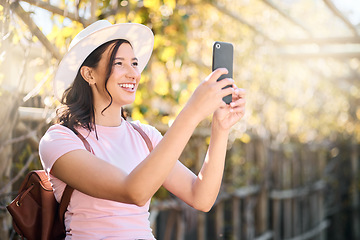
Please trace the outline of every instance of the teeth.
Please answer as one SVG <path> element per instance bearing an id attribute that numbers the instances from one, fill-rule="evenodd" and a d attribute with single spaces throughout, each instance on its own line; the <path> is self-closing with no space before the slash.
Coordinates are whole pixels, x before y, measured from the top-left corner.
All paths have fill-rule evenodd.
<path id="1" fill-rule="evenodd" d="M 129 88 L 133 89 L 135 86 L 135 84 L 119 84 L 119 86 L 125 88 Z"/>

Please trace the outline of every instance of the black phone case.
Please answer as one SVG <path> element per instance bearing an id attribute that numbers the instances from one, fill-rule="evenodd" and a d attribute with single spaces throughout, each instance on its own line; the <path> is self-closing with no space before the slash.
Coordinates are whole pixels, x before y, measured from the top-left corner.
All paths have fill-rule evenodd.
<path id="1" fill-rule="evenodd" d="M 223 42 L 216 41 L 213 45 L 213 52 L 212 67 L 212 71 L 213 71 L 218 68 L 225 68 L 228 70 L 228 74 L 221 75 L 217 81 L 219 81 L 225 78 L 233 78 L 233 46 L 231 43 Z M 228 104 L 232 103 L 232 96 L 231 94 L 224 97 L 222 100 Z M 229 85 L 224 88 L 232 87 L 233 86 Z"/>

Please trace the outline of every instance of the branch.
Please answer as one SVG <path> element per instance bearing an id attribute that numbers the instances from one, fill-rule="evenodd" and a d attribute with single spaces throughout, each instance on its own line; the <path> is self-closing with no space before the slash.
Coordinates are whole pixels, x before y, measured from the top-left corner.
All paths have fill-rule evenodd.
<path id="1" fill-rule="evenodd" d="M 33 161 L 38 155 L 38 153 L 36 152 L 31 154 L 22 168 L 17 174 L 17 175 L 8 182 L 5 186 L 0 189 L 0 195 L 4 194 L 8 188 L 16 182 L 19 178 L 23 176 L 25 172 L 29 167 L 30 165 Z"/>
<path id="2" fill-rule="evenodd" d="M 73 21 L 76 21 L 82 23 L 85 27 L 91 24 L 93 22 L 91 21 L 86 19 L 78 16 L 77 14 L 71 13 L 69 12 L 52 5 L 50 3 L 39 0 L 21 0 L 30 4 L 46 10 L 55 14 L 60 15 L 64 17 L 66 17 Z"/>
<path id="3" fill-rule="evenodd" d="M 286 53 L 280 53 L 279 55 L 283 57 L 295 59 L 299 59 L 318 58 L 332 58 L 341 59 L 352 58 L 356 58 L 360 59 L 360 52 L 327 52 L 311 53 L 313 52 L 306 53 L 302 52 L 298 53 L 288 53 L 284 52 Z"/>
<path id="4" fill-rule="evenodd" d="M 311 31 L 295 19 L 288 14 L 286 13 L 282 10 L 274 3 L 270 0 L 262 0 L 263 2 L 275 10 L 281 15 L 295 25 L 299 27 L 305 31 L 309 36 L 313 36 L 312 35 Z"/>
<path id="5" fill-rule="evenodd" d="M 358 36 L 358 34 L 357 30 L 351 22 L 343 15 L 333 3 L 331 0 L 323 0 L 324 2 L 332 12 L 346 24 L 350 29 L 353 32 L 354 36 Z"/>
<path id="6" fill-rule="evenodd" d="M 44 46 L 52 55 L 52 56 L 58 60 L 60 60 L 62 57 L 57 48 L 52 45 L 51 43 L 37 26 L 33 21 L 29 15 L 29 13 L 24 10 L 20 5 L 19 2 L 13 2 L 10 6 L 11 10 L 15 12 L 29 28 L 33 35 L 35 35 Z M 6 0 L 0 0 L 2 2 Z"/>
<path id="7" fill-rule="evenodd" d="M 330 38 L 318 38 L 294 39 L 296 38 L 290 39 L 285 39 L 281 41 L 277 42 L 280 44 L 287 45 L 293 45 L 312 44 L 356 44 L 360 44 L 360 37 L 332 37 Z"/>
<path id="8" fill-rule="evenodd" d="M 232 12 L 224 7 L 223 7 L 216 3 L 212 1 L 210 1 L 209 4 L 211 5 L 219 11 L 239 22 L 247 26 L 252 30 L 258 34 L 262 36 L 267 40 L 273 42 L 273 40 L 271 39 L 266 35 L 259 29 L 255 26 L 251 24 L 240 16 L 240 15 L 233 12 Z"/>

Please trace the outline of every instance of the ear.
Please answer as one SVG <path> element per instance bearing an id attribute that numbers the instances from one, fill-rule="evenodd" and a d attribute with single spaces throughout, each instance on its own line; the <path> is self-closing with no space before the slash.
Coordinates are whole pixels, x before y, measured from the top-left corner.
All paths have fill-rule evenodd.
<path id="1" fill-rule="evenodd" d="M 80 70 L 80 74 L 82 75 L 83 79 L 89 83 L 89 85 L 92 84 L 96 83 L 95 82 L 94 80 L 92 68 L 87 66 L 82 66 Z"/>

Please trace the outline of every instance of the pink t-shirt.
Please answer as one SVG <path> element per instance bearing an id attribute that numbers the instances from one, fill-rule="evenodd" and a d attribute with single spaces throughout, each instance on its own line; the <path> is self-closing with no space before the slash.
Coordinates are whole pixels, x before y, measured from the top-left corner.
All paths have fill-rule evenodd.
<path id="1" fill-rule="evenodd" d="M 149 217 L 149 209 L 150 199 L 142 208 L 134 205 L 96 198 L 86 195 L 74 189 L 65 217 L 65 223 L 67 234 L 66 239 L 125 239 L 129 240 L 140 239 L 154 239 L 150 226 Z M 106 127 L 97 125 L 98 140 L 96 138 L 94 130 L 89 134 L 87 130 L 81 128 L 77 129 L 87 140 L 93 149 L 96 156 L 129 173 L 150 153 L 145 142 L 139 133 L 133 128 L 129 122 L 123 120 L 120 126 L 116 127 Z M 66 153 L 78 149 L 86 149 L 81 141 L 69 128 L 57 124 L 50 127 L 40 142 L 39 151 L 42 164 L 45 170 L 49 175 L 54 191 L 55 197 L 59 203 L 66 184 L 50 174 L 50 170 L 57 159 Z M 162 136 L 156 129 L 148 125 L 142 124 L 138 121 L 134 123 L 141 127 L 146 134 L 148 135 L 154 147 L 161 140 Z"/>

